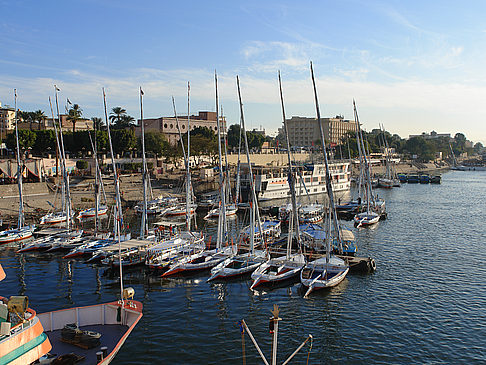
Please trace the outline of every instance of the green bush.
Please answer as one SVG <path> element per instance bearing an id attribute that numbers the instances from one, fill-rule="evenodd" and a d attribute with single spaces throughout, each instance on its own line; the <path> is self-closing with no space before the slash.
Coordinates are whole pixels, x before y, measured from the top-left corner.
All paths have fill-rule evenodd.
<path id="1" fill-rule="evenodd" d="M 88 168 L 88 162 L 84 160 L 78 160 L 76 163 L 76 168 L 79 170 L 83 170 Z"/>

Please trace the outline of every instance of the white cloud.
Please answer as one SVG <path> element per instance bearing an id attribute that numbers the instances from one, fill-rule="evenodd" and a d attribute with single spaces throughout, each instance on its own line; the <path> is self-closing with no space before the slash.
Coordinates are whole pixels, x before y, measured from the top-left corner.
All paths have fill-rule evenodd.
<path id="1" fill-rule="evenodd" d="M 404 137 L 409 134 L 432 130 L 454 133 L 461 130 L 469 139 L 486 141 L 484 122 L 486 111 L 483 107 L 486 96 L 486 86 L 448 82 L 434 83 L 424 80 L 395 80 L 391 82 L 380 83 L 357 77 L 320 76 L 320 65 L 315 65 L 320 103 L 325 115 L 343 114 L 348 118 L 352 116 L 351 101 L 356 99 L 362 121 L 367 128 L 373 128 L 383 122 L 387 129 Z M 214 110 L 214 74 L 212 70 L 196 69 L 163 70 L 153 69 L 137 69 L 131 71 L 124 77 L 110 77 L 86 73 L 79 71 L 66 73 L 64 78 L 28 78 L 0 75 L 0 100 L 4 104 L 11 104 L 13 87 L 17 87 L 19 95 L 19 106 L 24 109 L 48 109 L 48 96 L 53 94 L 53 85 L 57 84 L 61 89 L 62 101 L 67 96 L 71 101 L 81 105 L 87 116 L 102 115 L 101 87 L 106 87 L 109 106 L 120 105 L 126 107 L 131 115 L 138 116 L 138 89 L 141 85 L 145 93 L 145 116 L 150 117 L 172 114 L 171 95 L 176 97 L 179 113 L 184 113 L 186 109 L 187 81 L 191 81 L 191 112 L 204 109 Z M 281 119 L 276 68 L 272 77 L 267 74 L 262 76 L 247 71 L 240 73 L 242 96 L 247 117 L 272 130 L 280 125 Z M 298 77 L 291 73 L 283 72 L 282 79 L 287 115 L 315 115 L 311 82 L 308 71 Z M 236 123 L 239 118 L 235 74 L 227 71 L 218 75 L 220 99 L 230 120 Z M 366 69 L 356 69 L 356 74 L 366 73 Z"/>

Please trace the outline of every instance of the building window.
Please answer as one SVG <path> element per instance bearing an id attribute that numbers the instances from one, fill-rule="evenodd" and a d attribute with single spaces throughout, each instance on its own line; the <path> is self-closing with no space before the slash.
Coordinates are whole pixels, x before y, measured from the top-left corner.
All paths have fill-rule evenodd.
<path id="1" fill-rule="evenodd" d="M 182 128 L 183 129 L 185 129 L 185 125 L 183 123 Z"/>
<path id="2" fill-rule="evenodd" d="M 165 122 L 164 127 L 165 128 L 167 128 L 167 124 Z"/>
<path id="3" fill-rule="evenodd" d="M 173 128 L 173 124 L 170 124 L 170 128 L 172 129 Z"/>

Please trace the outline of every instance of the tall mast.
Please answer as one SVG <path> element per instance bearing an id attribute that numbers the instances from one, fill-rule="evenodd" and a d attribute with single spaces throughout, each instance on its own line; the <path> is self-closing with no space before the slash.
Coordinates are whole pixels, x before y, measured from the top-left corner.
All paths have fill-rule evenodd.
<path id="1" fill-rule="evenodd" d="M 250 184 L 252 195 L 252 199 L 253 205 L 251 208 L 251 212 L 253 216 L 253 222 L 251 222 L 250 233 L 250 241 L 253 242 L 254 230 L 254 222 L 256 219 L 262 242 L 264 244 L 264 237 L 259 214 L 258 203 L 255 190 L 254 182 L 254 178 L 250 159 L 248 142 L 244 119 L 243 106 L 241 95 L 240 87 L 239 76 L 237 76 L 237 85 L 238 95 L 240 107 L 240 112 L 242 128 L 242 132 L 244 137 L 248 166 L 249 166 Z M 251 244 L 251 254 L 253 251 L 253 247 Z"/>
<path id="2" fill-rule="evenodd" d="M 99 206 L 99 189 L 98 170 L 99 172 L 98 160 L 96 142 L 96 128 L 94 131 L 95 136 L 95 140 L 94 144 L 89 130 L 87 127 L 88 134 L 93 152 L 94 159 L 95 165 L 95 184 L 94 188 L 95 202 L 95 216 L 94 229 L 95 233 L 97 232 L 99 224 L 98 220 L 99 220 L 98 212 Z"/>
<path id="3" fill-rule="evenodd" d="M 291 194 L 292 212 L 291 218 L 292 222 L 289 223 L 293 223 L 295 219 L 295 230 L 299 247 L 300 249 L 300 239 L 299 224 L 295 191 L 295 178 L 293 172 L 292 165 L 290 148 L 290 144 L 288 136 L 288 129 L 286 119 L 284 103 L 282 87 L 280 71 L 278 73 L 279 88 L 281 103 L 283 123 L 284 127 L 286 142 L 287 146 L 288 168 L 288 181 Z M 287 259 L 290 255 L 291 240 L 290 238 L 287 251 Z M 289 225 L 292 227 L 292 224 Z"/>
<path id="4" fill-rule="evenodd" d="M 366 156 L 366 150 L 364 144 L 362 132 L 360 126 L 360 124 L 356 106 L 355 102 L 353 99 L 353 104 L 355 117 L 359 132 L 360 139 L 362 152 L 363 152 L 363 156 L 364 172 L 366 176 L 364 176 L 366 183 L 365 187 L 367 204 L 367 212 L 371 211 L 370 210 L 370 200 L 372 199 L 371 192 L 371 175 L 369 169 L 369 162 Z"/>
<path id="5" fill-rule="evenodd" d="M 191 231 L 191 217 L 190 213 L 191 189 L 191 185 L 190 162 L 190 84 L 188 81 L 187 87 L 188 85 L 187 94 L 187 150 L 186 173 L 186 225 L 189 232 Z"/>
<path id="6" fill-rule="evenodd" d="M 218 224 L 220 219 L 222 223 L 222 231 L 220 236 L 217 241 L 217 248 L 220 248 L 222 243 L 223 237 L 225 237 L 225 230 L 226 226 L 225 222 L 226 214 L 226 205 L 225 188 L 224 186 L 225 182 L 225 178 L 223 174 L 222 152 L 221 147 L 221 128 L 219 118 L 219 106 L 218 85 L 217 74 L 215 69 L 215 89 L 216 111 L 217 130 L 218 146 L 219 170 L 220 199 L 220 204 L 218 218 Z"/>
<path id="7" fill-rule="evenodd" d="M 69 175 L 66 168 L 66 159 L 63 138 L 61 120 L 59 109 L 58 96 L 58 92 L 61 90 L 54 84 L 55 90 L 55 97 L 57 113 L 58 117 L 59 129 L 59 134 L 61 157 L 61 161 L 63 173 L 63 177 L 65 189 L 65 202 L 66 222 L 66 226 L 68 233 L 71 225 L 71 212 L 72 210 L 70 196 L 69 179 Z"/>
<path id="8" fill-rule="evenodd" d="M 22 191 L 22 178 L 23 180 L 22 172 L 20 154 L 19 142 L 18 127 L 18 122 L 17 99 L 17 92 L 14 88 L 14 97 L 15 119 L 16 143 L 17 151 L 16 155 L 17 159 L 17 176 L 19 195 L 19 204 L 18 229 L 23 228 L 24 224 L 24 211 Z"/>
<path id="9" fill-rule="evenodd" d="M 120 192 L 119 180 L 116 167 L 111 137 L 109 120 L 108 119 L 106 101 L 106 97 L 104 88 L 102 89 L 103 95 L 104 110 L 105 116 L 105 120 L 107 125 L 108 137 L 114 177 L 115 193 L 115 210 L 114 214 L 115 224 L 114 223 L 115 232 L 118 242 L 118 254 L 119 260 L 121 260 L 121 228 L 123 224 L 123 219 L 121 203 Z M 122 266 L 121 262 L 119 263 L 120 283 L 120 292 L 121 296 L 122 308 L 124 307 L 123 288 L 123 275 Z"/>
<path id="10" fill-rule="evenodd" d="M 186 158 L 185 146 L 184 145 L 181 131 L 177 114 L 176 109 L 175 101 L 173 95 L 172 97 L 172 101 L 174 113 L 176 121 L 176 125 L 178 130 L 179 136 L 179 140 L 181 144 L 183 153 L 184 160 L 185 164 L 187 163 Z"/>
<path id="11" fill-rule="evenodd" d="M 241 150 L 241 138 L 242 134 L 241 123 L 241 119 L 240 117 L 239 134 L 238 157 L 237 169 L 236 176 L 236 182 L 235 203 L 237 204 L 239 203 L 240 191 L 240 185 L 241 181 L 240 174 L 241 164 L 240 160 Z"/>
<path id="12" fill-rule="evenodd" d="M 143 116 L 143 96 L 144 94 L 140 86 L 140 111 L 141 127 L 142 157 L 143 161 L 142 162 L 142 168 L 143 170 L 142 174 L 143 190 L 143 209 L 141 221 L 140 232 L 140 238 L 144 239 L 145 234 L 148 230 L 147 207 L 147 173 L 148 175 L 145 151 L 144 121 Z"/>
<path id="13" fill-rule="evenodd" d="M 337 237 L 339 246 L 339 250 L 342 251 L 342 243 L 341 234 L 337 217 L 337 214 L 334 202 L 334 198 L 331 181 L 331 177 L 327 155 L 327 149 L 324 136 L 324 132 L 323 127 L 321 121 L 320 111 L 317 92 L 314 75 L 313 67 L 312 62 L 310 63 L 311 75 L 314 92 L 316 111 L 319 127 L 323 150 L 325 166 L 326 174 L 326 188 L 329 199 L 330 206 L 329 213 L 329 219 L 333 218 L 334 228 L 336 232 Z M 326 236 L 328 243 L 331 238 L 330 232 L 328 232 Z M 329 255 L 329 252 L 326 254 Z"/>

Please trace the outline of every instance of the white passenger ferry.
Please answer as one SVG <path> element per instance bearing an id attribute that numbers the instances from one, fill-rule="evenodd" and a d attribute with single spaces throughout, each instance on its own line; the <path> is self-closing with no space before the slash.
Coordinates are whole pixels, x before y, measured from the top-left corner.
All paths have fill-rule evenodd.
<path id="1" fill-rule="evenodd" d="M 275 199 L 282 199 L 290 196 L 290 192 L 288 182 L 288 168 L 285 166 L 252 166 L 253 173 L 255 178 L 255 186 L 257 197 L 260 201 Z M 325 164 L 306 164 L 292 167 L 297 171 L 296 192 L 297 196 L 304 195 L 321 194 L 326 192 L 325 169 Z M 334 162 L 329 165 L 332 179 L 332 186 L 334 192 L 350 190 L 350 175 L 349 162 Z M 249 189 L 249 185 L 248 164 L 242 164 L 242 171 L 241 182 L 242 194 L 246 199 Z"/>

